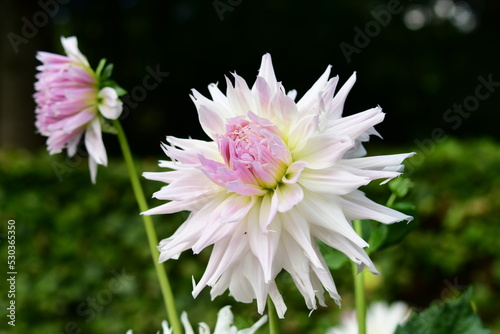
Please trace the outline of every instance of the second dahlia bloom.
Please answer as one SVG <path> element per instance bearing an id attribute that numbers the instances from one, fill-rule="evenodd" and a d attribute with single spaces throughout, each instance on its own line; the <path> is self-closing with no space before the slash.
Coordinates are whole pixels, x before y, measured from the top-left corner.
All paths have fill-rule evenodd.
<path id="1" fill-rule="evenodd" d="M 167 137 L 168 145 L 162 145 L 170 161 L 162 161 L 159 165 L 171 171 L 144 174 L 145 178 L 170 183 L 153 195 L 158 199 L 170 201 L 144 214 L 165 214 L 190 210 L 190 216 L 173 235 L 159 243 L 160 261 L 176 258 L 188 248 L 196 253 L 213 244 L 213 250 L 205 272 L 192 291 L 195 297 L 207 285 L 212 287 L 212 298 L 228 290 L 237 301 L 250 302 L 256 298 L 259 312 L 263 312 L 267 295 L 271 297 L 281 318 L 285 315 L 286 307 L 275 282 L 276 275 L 284 269 L 290 274 L 310 309 L 317 309 L 317 303 L 324 305 L 324 290 L 339 304 L 340 298 L 330 272 L 319 250 L 318 240 L 344 253 L 362 269 L 365 265 L 374 273 L 378 272 L 363 248 L 369 246 L 353 229 L 351 220 L 372 219 L 387 224 L 412 218 L 371 201 L 357 188 L 376 179 L 389 180 L 401 174 L 403 160 L 413 154 L 361 157 L 366 153 L 362 145 L 375 131 L 373 127 L 385 118 L 379 106 L 348 117 L 341 117 L 345 100 L 356 79 L 354 74 L 335 95 L 338 77 L 329 79 L 331 66 L 299 101 L 295 102 L 296 91 L 287 92 L 275 76 L 270 55 L 265 54 L 255 84 L 250 89 L 242 78 L 234 73 L 235 85 L 228 80 L 225 96 L 214 83 L 209 88 L 212 100 L 193 90 L 192 98 L 197 108 L 201 125 L 212 141 Z"/>
<path id="2" fill-rule="evenodd" d="M 84 136 L 85 146 L 89 155 L 89 167 L 93 184 L 97 173 L 97 164 L 107 166 L 107 154 L 102 140 L 101 129 L 101 118 L 112 119 L 117 119 L 122 111 L 122 103 L 118 98 L 117 92 L 114 88 L 107 86 L 100 88 L 106 78 L 100 76 L 100 71 L 94 72 L 84 55 L 79 51 L 76 36 L 61 39 L 66 56 L 45 52 L 37 52 L 37 59 L 43 63 L 36 68 L 41 72 L 36 75 L 35 91 L 34 97 L 37 105 L 36 110 L 36 127 L 41 134 L 48 137 L 47 142 L 47 147 L 50 154 L 60 153 L 63 149 L 67 149 L 69 157 L 75 156 L 80 139 Z"/>

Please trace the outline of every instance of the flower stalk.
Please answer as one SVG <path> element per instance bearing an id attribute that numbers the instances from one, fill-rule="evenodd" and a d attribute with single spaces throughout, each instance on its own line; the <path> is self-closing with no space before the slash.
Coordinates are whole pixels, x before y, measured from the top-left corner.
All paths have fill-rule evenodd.
<path id="1" fill-rule="evenodd" d="M 387 207 L 392 207 L 393 204 L 397 197 L 397 195 L 394 191 L 390 196 L 386 204 Z"/>
<path id="2" fill-rule="evenodd" d="M 358 273 L 358 265 L 352 261 L 352 268 L 354 279 L 355 304 L 357 321 L 358 323 L 358 334 L 366 334 L 366 302 L 364 284 L 364 270 Z M 355 231 L 358 235 L 362 235 L 362 224 L 360 220 L 355 220 L 353 223 Z"/>
<path id="3" fill-rule="evenodd" d="M 153 261 L 162 293 L 166 309 L 169 322 L 172 325 L 173 333 L 178 334 L 182 333 L 180 321 L 175 307 L 175 303 L 171 287 L 163 264 L 158 262 L 159 252 L 156 247 L 158 245 L 158 241 L 151 216 L 142 215 L 143 220 Z M 118 119 L 114 119 L 113 122 L 128 170 L 134 194 L 140 210 L 142 212 L 148 210 L 147 202 L 146 202 L 143 190 L 139 180 L 130 149 L 123 129 Z"/>
<path id="4" fill-rule="evenodd" d="M 278 319 L 275 307 L 270 297 L 268 297 L 267 302 L 268 311 L 269 325 L 269 333 L 272 334 L 279 334 L 279 325 L 278 323 L 279 319 Z"/>

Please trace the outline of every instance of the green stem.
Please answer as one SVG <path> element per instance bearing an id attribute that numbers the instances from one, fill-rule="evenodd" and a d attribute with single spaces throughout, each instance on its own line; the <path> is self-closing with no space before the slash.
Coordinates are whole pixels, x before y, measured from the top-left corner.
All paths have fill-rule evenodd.
<path id="1" fill-rule="evenodd" d="M 270 297 L 268 297 L 267 302 L 268 311 L 269 325 L 269 333 L 272 334 L 279 334 L 279 322 L 278 324 L 279 319 L 278 319 L 275 307 Z"/>
<path id="2" fill-rule="evenodd" d="M 357 264 L 352 262 L 352 269 L 354 278 L 355 302 L 358 326 L 358 334 L 366 334 L 366 304 L 364 284 L 364 271 L 358 272 Z M 362 234 L 362 226 L 360 220 L 353 221 L 354 228 L 357 234 L 361 236 Z"/>
<path id="3" fill-rule="evenodd" d="M 153 261 L 161 289 L 166 309 L 169 322 L 173 329 L 173 333 L 178 334 L 182 333 L 181 325 L 176 311 L 174 298 L 168 278 L 165 271 L 164 265 L 158 262 L 159 252 L 157 249 L 158 241 L 154 227 L 152 217 L 147 215 L 141 215 L 143 219 L 151 253 Z M 113 120 L 113 124 L 117 131 L 117 135 L 128 170 L 134 194 L 141 213 L 149 209 L 143 192 L 128 143 L 124 132 L 119 120 Z"/>
<path id="4" fill-rule="evenodd" d="M 396 193 L 392 193 L 388 200 L 386 204 L 386 206 L 391 207 L 396 199 L 397 197 Z"/>

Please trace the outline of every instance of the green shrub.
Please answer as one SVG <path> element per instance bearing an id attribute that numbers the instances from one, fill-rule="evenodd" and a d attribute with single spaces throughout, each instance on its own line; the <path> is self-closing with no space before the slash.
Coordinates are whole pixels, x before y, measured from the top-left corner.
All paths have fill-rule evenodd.
<path id="1" fill-rule="evenodd" d="M 63 155 L 49 156 L 45 151 L 34 155 L 22 151 L 0 151 L 0 209 L 1 213 L 0 258 L 6 259 L 5 224 L 10 218 L 16 220 L 16 263 L 17 277 L 16 306 L 17 310 L 16 327 L 18 333 L 38 332 L 52 334 L 67 333 L 69 328 L 81 329 L 81 333 L 123 333 L 131 327 L 135 333 L 155 333 L 165 316 L 162 298 L 151 261 L 145 233 L 131 189 L 124 164 L 117 160 L 111 160 L 107 168 L 99 167 L 96 186 L 91 184 L 86 159 L 70 161 Z M 400 244 L 374 254 L 373 258 L 382 274 L 381 278 L 368 276 L 368 299 L 403 300 L 418 308 L 426 307 L 431 301 L 453 296 L 464 290 L 464 285 L 474 285 L 474 298 L 479 313 L 489 327 L 500 325 L 496 319 L 496 302 L 500 297 L 500 257 L 497 253 L 497 237 L 500 233 L 498 218 L 500 199 L 500 146 L 487 140 L 465 141 L 448 140 L 434 149 L 412 173 L 411 178 L 415 186 L 409 197 L 416 204 L 419 226 Z M 255 304 L 242 304 L 225 295 L 211 302 L 208 288 L 194 301 L 191 295 L 191 278 L 200 279 L 211 251 L 207 250 L 196 256 L 186 252 L 176 261 L 168 261 L 166 265 L 173 285 L 179 311 L 187 310 L 192 324 L 202 321 L 214 326 L 217 312 L 223 305 L 232 304 L 238 326 L 247 326 L 259 318 Z M 332 301 L 328 301 L 329 308 L 321 308 L 309 315 L 302 298 L 288 275 L 284 273 L 279 276 L 278 283 L 288 307 L 286 319 L 281 325 L 283 333 L 324 333 L 326 328 L 335 325 L 340 312 Z M 332 273 L 343 298 L 343 310 L 352 308 L 352 281 L 348 264 Z M 170 236 L 188 215 L 184 212 L 175 215 L 154 217 L 159 239 Z M 374 183 L 365 189 L 376 202 L 385 203 L 390 194 L 388 187 Z M 138 167 L 138 171 L 159 171 L 155 159 L 145 159 Z M 144 181 L 146 197 L 160 188 L 160 183 Z M 375 147 L 375 151 L 388 155 L 388 148 Z M 2 295 L 0 306 L 4 311 L 8 301 Z M 5 282 L 5 267 L 0 272 L 0 281 Z M 150 206 L 159 205 L 160 201 L 150 200 Z M 396 152 L 412 150 L 397 148 Z"/>

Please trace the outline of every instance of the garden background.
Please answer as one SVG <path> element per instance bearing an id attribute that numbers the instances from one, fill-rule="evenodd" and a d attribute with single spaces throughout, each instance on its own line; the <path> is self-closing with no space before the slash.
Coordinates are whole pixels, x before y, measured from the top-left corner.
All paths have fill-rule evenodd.
<path id="1" fill-rule="evenodd" d="M 407 161 L 407 175 L 415 185 L 406 200 L 415 202 L 415 228 L 403 241 L 372 256 L 382 275 L 368 275 L 368 300 L 404 300 L 416 310 L 427 307 L 429 303 L 459 296 L 469 285 L 473 287 L 474 305 L 487 327 L 500 334 L 500 258 L 498 251 L 500 200 L 500 134 L 498 129 L 500 98 L 500 46 L 499 1 L 319 1 L 311 3 L 300 1 L 189 0 L 168 2 L 129 0 L 115 1 L 43 0 L 26 3 L 7 0 L 0 2 L 0 260 L 0 333 L 65 333 L 80 329 L 82 333 L 123 333 L 131 327 L 135 333 L 156 333 L 165 314 L 145 235 L 116 139 L 111 135 L 103 136 L 110 160 L 107 168 L 99 167 L 97 185 L 91 185 L 85 152 L 69 160 L 64 153 L 50 157 L 34 126 L 33 88 L 37 50 L 61 52 L 59 37 L 77 35 L 80 47 L 94 68 L 103 56 L 115 65 L 113 78 L 130 93 L 123 98 L 125 110 L 122 120 L 140 171 L 159 171 L 157 161 L 165 157 L 159 146 L 167 135 L 205 139 L 189 94 L 192 87 L 208 95 L 207 84 L 217 81 L 224 91 L 225 76 L 235 71 L 252 84 L 264 52 L 271 53 L 278 79 L 301 96 L 330 63 L 343 84 L 355 70 L 359 79 L 348 97 L 344 113 L 348 115 L 379 105 L 386 111 L 386 120 L 376 127 L 385 139 L 373 138 L 367 146 L 369 155 L 416 151 L 417 155 Z M 198 256 L 183 254 L 179 260 L 166 263 L 180 310 L 187 310 L 192 324 L 203 321 L 213 326 L 217 310 L 230 303 L 239 325 L 247 325 L 259 318 L 255 305 L 240 304 L 226 296 L 210 301 L 208 288 L 195 301 L 191 296 L 191 277 L 200 278 L 210 253 L 205 251 Z M 340 311 L 332 301 L 310 315 L 288 274 L 282 274 L 278 283 L 289 309 L 281 325 L 283 333 L 322 333 L 337 322 Z M 6 325 L 6 225 L 9 218 L 16 221 L 16 328 Z M 343 311 L 352 308 L 352 284 L 349 264 L 332 271 L 343 301 Z M 159 238 L 169 237 L 188 214 L 154 217 Z M 385 203 L 390 194 L 388 187 L 372 184 L 365 189 L 378 203 Z M 160 184 L 144 180 L 147 195 L 159 189 Z M 150 207 L 161 202 L 150 200 Z"/>

